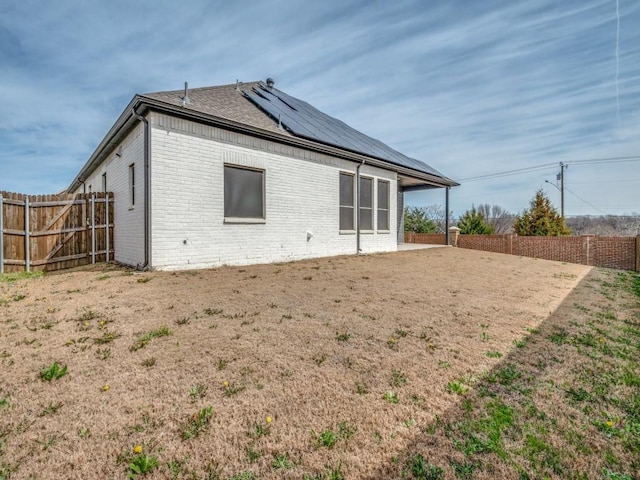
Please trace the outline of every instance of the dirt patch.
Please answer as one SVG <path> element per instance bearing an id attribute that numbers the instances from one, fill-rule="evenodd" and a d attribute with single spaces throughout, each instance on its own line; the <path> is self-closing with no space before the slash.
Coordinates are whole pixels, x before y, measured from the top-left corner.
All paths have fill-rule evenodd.
<path id="1" fill-rule="evenodd" d="M 439 248 L 380 255 L 341 257 L 282 264 L 183 272 L 152 272 L 137 274 L 110 266 L 0 284 L 0 354 L 2 365 L 0 385 L 0 466 L 17 478 L 125 478 L 136 446 L 160 463 L 146 478 L 197 478 L 215 470 L 222 479 L 252 471 L 258 479 L 317 477 L 339 469 L 346 478 L 380 478 L 435 420 L 463 400 L 451 388 L 451 381 L 470 389 L 505 358 L 486 356 L 489 351 L 506 357 L 549 318 L 589 271 L 590 267 L 451 248 Z M 41 371 L 55 362 L 67 366 L 67 375 L 48 381 L 41 379 Z"/>

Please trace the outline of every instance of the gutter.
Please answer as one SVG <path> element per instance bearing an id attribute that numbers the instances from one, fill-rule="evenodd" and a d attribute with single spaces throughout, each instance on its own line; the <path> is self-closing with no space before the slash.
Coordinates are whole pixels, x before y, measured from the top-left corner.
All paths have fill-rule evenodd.
<path id="1" fill-rule="evenodd" d="M 137 271 L 146 271 L 149 267 L 150 236 L 149 233 L 150 214 L 149 210 L 150 202 L 150 178 L 149 171 L 150 149 L 150 130 L 147 118 L 139 114 L 134 107 L 131 111 L 133 116 L 144 124 L 144 147 L 143 151 L 144 163 L 144 263 L 136 266 Z"/>

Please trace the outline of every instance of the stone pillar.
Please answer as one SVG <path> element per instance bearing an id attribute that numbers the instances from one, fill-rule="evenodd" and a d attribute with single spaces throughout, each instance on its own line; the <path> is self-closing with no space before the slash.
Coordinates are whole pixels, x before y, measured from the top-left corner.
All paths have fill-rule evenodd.
<path id="1" fill-rule="evenodd" d="M 460 229 L 457 227 L 453 226 L 449 228 L 449 245 L 456 247 L 457 247 L 458 237 L 460 233 Z"/>
<path id="2" fill-rule="evenodd" d="M 592 239 L 594 239 L 596 235 L 592 234 L 587 234 L 582 236 L 584 238 L 585 244 L 586 261 L 585 265 L 589 265 L 589 266 L 593 265 L 593 243 Z"/>

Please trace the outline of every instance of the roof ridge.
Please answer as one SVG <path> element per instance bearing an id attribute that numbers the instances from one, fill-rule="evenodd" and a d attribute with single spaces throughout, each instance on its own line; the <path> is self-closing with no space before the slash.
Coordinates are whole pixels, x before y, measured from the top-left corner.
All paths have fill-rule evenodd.
<path id="1" fill-rule="evenodd" d="M 188 87 L 189 92 L 209 90 L 215 90 L 233 87 L 235 88 L 237 84 L 240 88 L 248 86 L 253 86 L 260 83 L 259 79 L 258 81 L 252 81 L 248 82 L 238 81 L 238 83 L 234 83 L 222 85 L 207 86 L 201 87 Z M 157 94 L 162 94 L 179 93 L 184 92 L 184 87 L 180 89 L 149 92 L 144 93 L 139 95 L 145 96 Z"/>

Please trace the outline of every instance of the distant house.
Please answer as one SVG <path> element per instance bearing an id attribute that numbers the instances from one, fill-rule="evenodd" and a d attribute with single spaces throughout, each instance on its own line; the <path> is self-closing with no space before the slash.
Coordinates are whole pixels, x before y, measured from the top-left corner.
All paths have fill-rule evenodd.
<path id="1" fill-rule="evenodd" d="M 121 263 L 146 268 L 179 269 L 275 262 L 342 254 L 395 251 L 402 240 L 403 190 L 450 187 L 458 184 L 424 163 L 408 157 L 367 136 L 274 87 L 271 80 L 193 89 L 135 95 L 68 188 L 69 192 L 112 191 L 115 197 L 115 259 Z"/>

